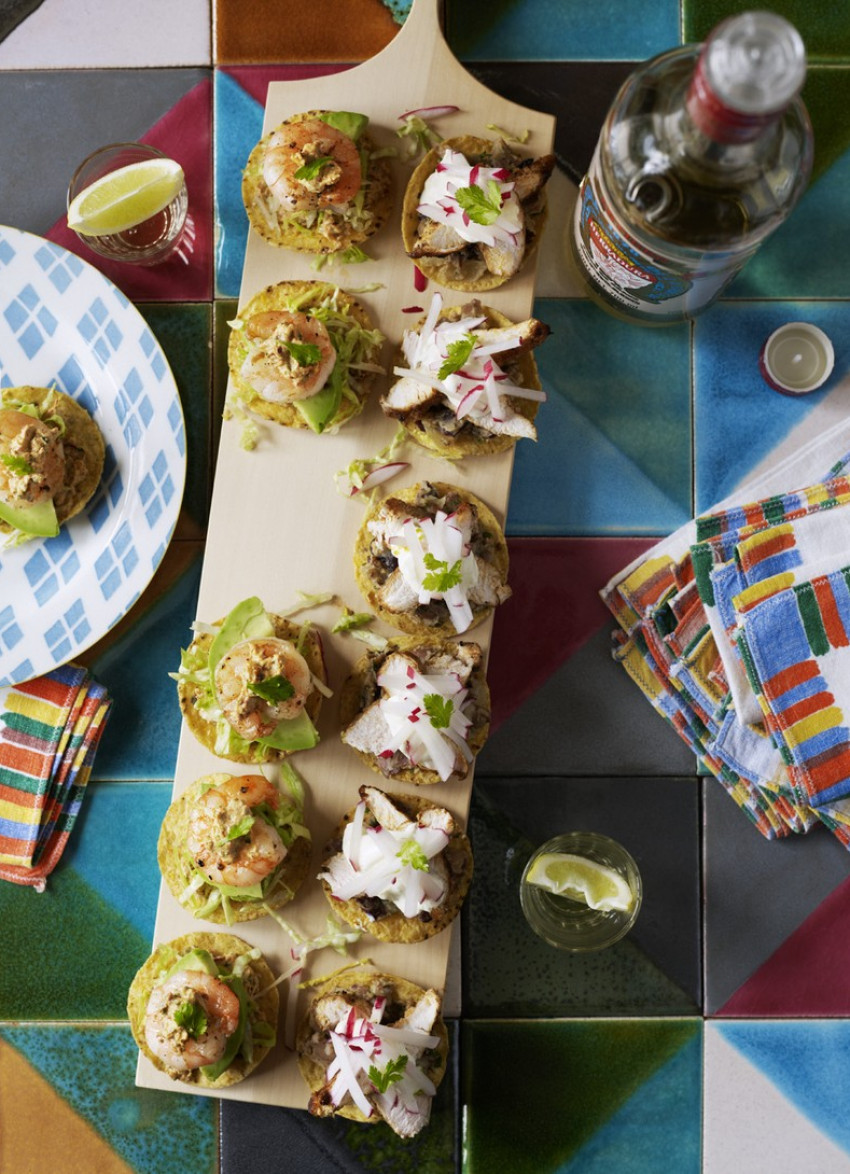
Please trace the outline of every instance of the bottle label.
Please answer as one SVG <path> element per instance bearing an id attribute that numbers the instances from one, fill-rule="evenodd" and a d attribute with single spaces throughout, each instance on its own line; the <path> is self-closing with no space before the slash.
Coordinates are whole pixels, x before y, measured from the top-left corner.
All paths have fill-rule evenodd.
<path id="1" fill-rule="evenodd" d="M 651 251 L 637 242 L 608 206 L 603 207 L 598 194 L 601 187 L 596 174 L 596 157 L 580 189 L 574 228 L 575 245 L 592 284 L 625 308 L 639 308 L 642 313 L 667 318 L 677 315 L 690 315 L 710 304 L 742 265 L 745 258 L 728 254 L 707 260 L 699 269 L 694 269 L 658 251 Z"/>

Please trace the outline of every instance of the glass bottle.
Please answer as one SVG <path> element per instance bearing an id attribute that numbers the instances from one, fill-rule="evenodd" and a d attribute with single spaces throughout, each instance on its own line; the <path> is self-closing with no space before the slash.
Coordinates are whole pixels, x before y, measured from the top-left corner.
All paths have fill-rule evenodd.
<path id="1" fill-rule="evenodd" d="M 813 149 L 811 124 L 799 94 L 806 72 L 805 48 L 798 31 L 783 18 L 764 10 L 735 15 L 717 26 L 705 44 L 674 49 L 646 63 L 627 78 L 606 117 L 587 176 L 582 180 L 571 237 L 572 251 L 591 297 L 613 313 L 652 326 L 694 317 L 714 301 L 771 232 L 784 221 L 806 187 L 811 172 Z"/>

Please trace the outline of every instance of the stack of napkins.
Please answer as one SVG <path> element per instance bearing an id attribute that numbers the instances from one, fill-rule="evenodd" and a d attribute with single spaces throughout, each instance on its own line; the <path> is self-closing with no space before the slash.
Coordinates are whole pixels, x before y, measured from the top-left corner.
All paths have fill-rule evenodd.
<path id="1" fill-rule="evenodd" d="M 44 891 L 47 877 L 60 858 L 80 808 L 97 748 L 111 704 L 107 691 L 84 668 L 68 664 L 31 681 L 0 691 L 0 878 Z"/>
<path id="2" fill-rule="evenodd" d="M 732 497 L 662 541 L 613 579 L 601 593 L 621 626 L 614 634 L 614 654 L 647 696 L 767 838 L 807 831 L 821 822 L 850 847 L 850 425 L 841 423 Z"/>

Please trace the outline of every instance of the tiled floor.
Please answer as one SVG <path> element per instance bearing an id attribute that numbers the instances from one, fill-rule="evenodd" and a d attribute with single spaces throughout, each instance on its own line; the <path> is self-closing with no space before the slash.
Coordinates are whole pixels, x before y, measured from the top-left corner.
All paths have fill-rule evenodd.
<path id="1" fill-rule="evenodd" d="M 618 569 L 741 481 L 850 410 L 850 238 L 845 230 L 850 214 L 850 29 L 843 6 L 776 0 L 803 33 L 813 60 L 805 91 L 816 133 L 815 177 L 800 206 L 718 304 L 694 325 L 653 332 L 610 319 L 582 298 L 565 259 L 564 230 L 605 109 L 632 62 L 697 37 L 739 4 L 712 0 L 599 0 L 593 5 L 514 0 L 487 8 L 445 0 L 444 29 L 455 52 L 489 88 L 558 119 L 548 247 L 539 267 L 536 311 L 554 331 L 538 358 L 548 398 L 539 415 L 540 442 L 519 446 L 508 517 L 514 596 L 496 620 L 490 666 L 495 729 L 477 767 L 470 822 L 477 872 L 462 924 L 462 1017 L 452 1023 L 452 1064 L 428 1130 L 404 1147 L 386 1130 L 310 1119 L 304 1112 L 137 1089 L 125 1007 L 126 987 L 152 942 L 158 878 L 152 849 L 170 793 L 180 722 L 169 673 L 195 614 L 224 384 L 222 342 L 239 288 L 248 226 L 234 178 L 259 134 L 267 83 L 351 67 L 389 44 L 409 3 L 270 0 L 95 1 L 83 6 L 43 0 L 0 43 L 0 140 L 7 165 L 0 176 L 0 222 L 52 239 L 100 265 L 64 228 L 64 186 L 78 161 L 104 140 L 145 138 L 181 160 L 187 173 L 196 233 L 192 262 L 138 273 L 101 267 L 141 309 L 163 346 L 178 383 L 189 434 L 187 489 L 177 534 L 149 589 L 122 623 L 84 658 L 115 699 L 80 822 L 45 894 L 3 885 L 0 903 L 0 1170 L 172 1174 L 322 1174 L 328 1171 L 445 1174 L 697 1174 L 836 1174 L 850 1169 L 847 965 L 850 960 L 850 859 L 825 828 L 778 842 L 763 840 L 714 780 L 698 776 L 692 755 L 609 656 L 612 619 L 596 593 Z M 634 853 L 644 877 L 645 903 L 634 931 L 604 955 L 577 957 L 551 951 L 527 930 L 518 906 L 517 879 L 529 852 L 553 830 L 579 825 L 610 833 Z M 794 317 L 821 324 L 836 344 L 836 373 L 825 390 L 797 401 L 770 392 L 757 373 L 757 350 L 772 327 Z"/>

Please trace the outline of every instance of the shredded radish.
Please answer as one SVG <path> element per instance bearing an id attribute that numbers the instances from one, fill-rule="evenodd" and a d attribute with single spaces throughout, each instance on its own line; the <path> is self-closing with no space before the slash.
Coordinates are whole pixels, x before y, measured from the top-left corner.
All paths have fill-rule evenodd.
<path id="1" fill-rule="evenodd" d="M 367 491 L 387 481 L 410 466 L 408 462 L 389 462 L 375 468 L 364 477 L 360 486 L 353 486 L 350 492 L 351 497 L 360 492 Z"/>
<path id="2" fill-rule="evenodd" d="M 514 185 L 503 169 L 470 164 L 462 153 L 446 148 L 438 166 L 425 181 L 417 209 L 421 215 L 450 227 L 467 242 L 494 245 L 501 243 L 515 243 L 518 235 L 524 231 L 524 216 L 520 202 L 514 192 Z M 500 203 L 498 214 L 486 224 L 472 218 L 461 204 L 456 193 L 460 191 L 476 188 L 489 197 L 491 183 L 496 185 Z"/>
<path id="3" fill-rule="evenodd" d="M 404 120 L 411 117 L 431 118 L 435 118 L 459 112 L 460 107 L 453 105 L 444 105 L 442 106 L 436 106 L 424 107 L 408 111 L 398 116 L 398 120 Z"/>
<path id="4" fill-rule="evenodd" d="M 423 307 L 416 305 L 411 306 L 403 307 L 401 311 L 403 313 L 423 313 Z"/>
<path id="5" fill-rule="evenodd" d="M 418 266 L 414 265 L 414 287 L 417 292 L 423 292 L 427 289 L 428 283 L 428 279 L 421 271 Z"/>

